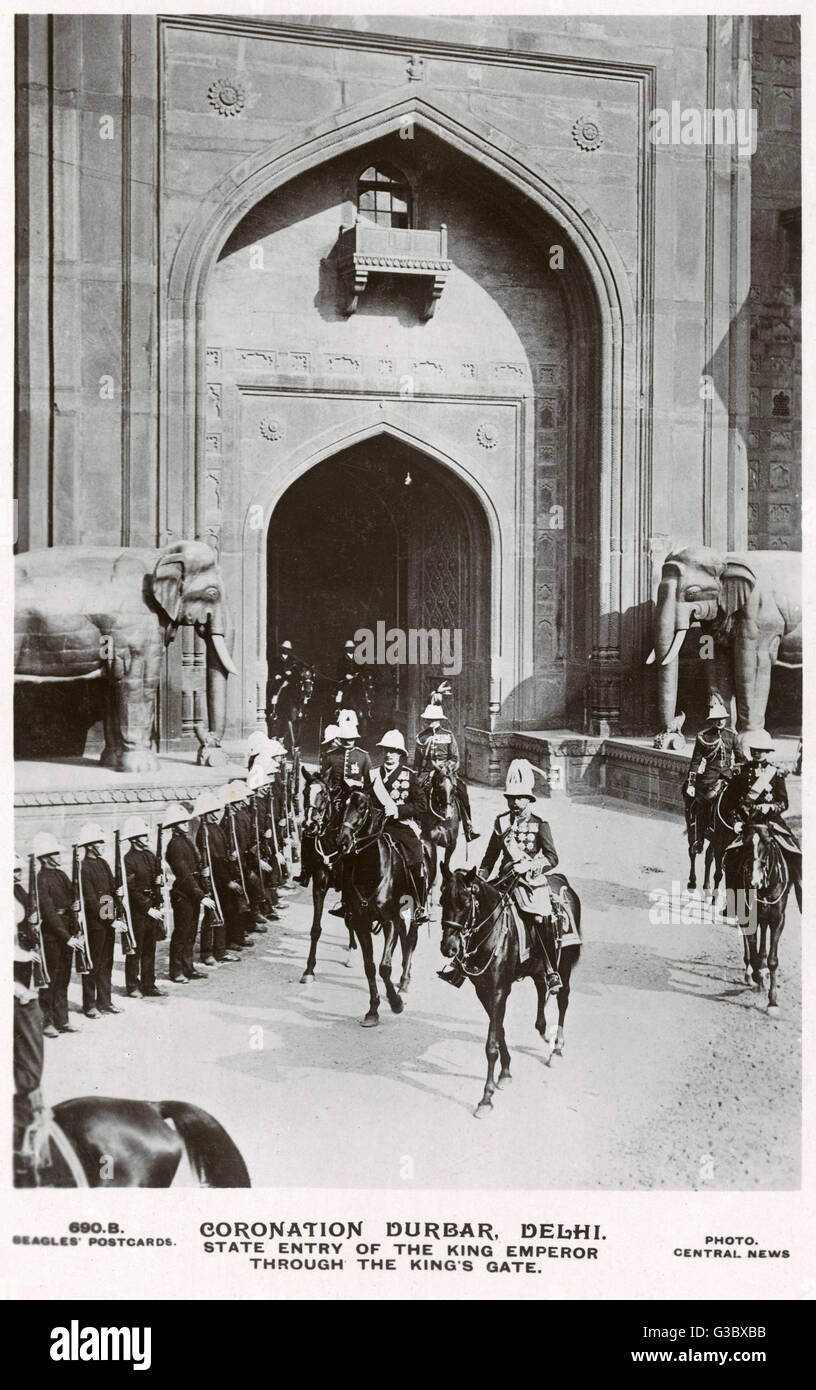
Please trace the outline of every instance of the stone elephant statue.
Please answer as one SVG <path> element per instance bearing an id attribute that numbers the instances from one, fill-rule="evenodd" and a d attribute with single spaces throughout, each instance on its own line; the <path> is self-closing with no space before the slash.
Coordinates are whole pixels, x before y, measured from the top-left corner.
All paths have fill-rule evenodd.
<path id="1" fill-rule="evenodd" d="M 231 655 L 234 633 L 216 555 L 209 545 L 198 541 L 178 541 L 157 550 L 131 548 L 70 546 L 30 551 L 15 557 L 15 681 L 40 682 L 99 680 L 105 683 L 103 765 L 118 771 L 140 772 L 157 769 L 159 762 L 150 746 L 162 653 L 182 625 L 193 626 L 206 643 L 208 723 L 219 739 L 226 721 L 226 689 L 229 674 L 237 674 Z"/>
<path id="2" fill-rule="evenodd" d="M 658 662 L 658 700 L 661 728 L 667 730 L 676 713 L 679 651 L 691 623 L 699 624 L 700 633 L 711 638 L 711 659 L 705 663 L 710 693 L 718 693 L 727 703 L 736 696 L 737 730 L 742 733 L 763 728 L 773 665 L 802 667 L 801 554 L 787 551 L 760 551 L 724 555 L 706 546 L 693 546 L 672 552 L 665 560 L 654 613 L 652 650 L 647 661 Z"/>

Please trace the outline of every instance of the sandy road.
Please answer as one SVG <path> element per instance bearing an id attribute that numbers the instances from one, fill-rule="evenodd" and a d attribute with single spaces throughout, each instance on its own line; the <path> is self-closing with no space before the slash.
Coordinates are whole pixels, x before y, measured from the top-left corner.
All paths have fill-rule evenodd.
<path id="1" fill-rule="evenodd" d="M 472 1117 L 483 1083 L 486 1018 L 470 984 L 456 991 L 439 980 L 439 918 L 421 935 L 404 1015 L 394 1017 L 383 1000 L 379 1029 L 361 1029 L 368 994 L 358 954 L 347 969 L 343 923 L 327 917 L 314 985 L 298 984 L 308 948 L 312 893 L 298 889 L 281 921 L 243 959 L 183 988 L 161 980 L 167 1000 L 122 1000 L 125 1014 L 94 1022 L 82 1019 L 83 1032 L 47 1043 L 45 1090 L 49 1102 L 90 1093 L 190 1100 L 212 1111 L 232 1133 L 247 1159 L 254 1186 L 489 1188 L 786 1188 L 798 1185 L 800 1082 L 800 917 L 792 900 L 781 948 L 780 1015 L 770 1019 L 757 995 L 742 985 L 741 945 L 734 930 L 709 924 L 657 925 L 650 920 L 651 891 L 683 885 L 687 862 L 680 821 L 602 803 L 556 802 L 547 807 L 562 866 L 583 899 L 585 948 L 573 980 L 564 1056 L 550 1061 L 534 1028 L 535 990 L 528 980 L 513 988 L 506 1024 L 514 1081 L 485 1120 Z M 474 789 L 475 822 L 485 830 L 502 802 L 496 793 Z"/>

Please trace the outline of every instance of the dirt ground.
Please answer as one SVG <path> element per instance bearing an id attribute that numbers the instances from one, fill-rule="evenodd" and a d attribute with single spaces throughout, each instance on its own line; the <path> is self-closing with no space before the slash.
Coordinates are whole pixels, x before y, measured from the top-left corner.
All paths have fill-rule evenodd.
<path id="1" fill-rule="evenodd" d="M 792 898 L 780 951 L 780 1014 L 768 1017 L 762 996 L 743 985 L 741 939 L 733 928 L 703 923 L 660 925 L 654 922 L 654 893 L 685 884 L 687 860 L 681 821 L 610 802 L 538 802 L 551 825 L 561 864 L 582 899 L 585 946 L 573 979 L 564 1056 L 550 1058 L 535 1030 L 535 990 L 528 980 L 515 985 L 506 1016 L 514 1084 L 496 1097 L 492 1116 L 473 1118 L 484 1079 L 486 1018 L 469 982 L 459 992 L 439 980 L 439 911 L 422 931 L 404 1014 L 394 1017 L 383 1000 L 379 1029 L 361 1029 L 368 993 L 358 952 L 348 966 L 343 923 L 325 916 L 315 984 L 299 984 L 308 948 L 312 890 L 296 890 L 282 919 L 244 958 L 184 987 L 159 979 L 167 999 L 122 999 L 123 1016 L 80 1021 L 83 1032 L 47 1042 L 44 1088 L 49 1103 L 89 1093 L 191 1101 L 209 1110 L 228 1128 L 244 1154 L 255 1187 L 627 1189 L 785 1189 L 799 1185 L 801 1064 L 800 917 Z M 476 788 L 473 799 L 481 855 L 493 817 L 504 805 L 500 794 Z M 124 969 L 117 960 L 115 983 L 121 995 Z M 79 1009 L 79 984 L 71 987 L 72 1007 Z M 162 949 L 160 974 L 166 977 L 166 947 Z"/>

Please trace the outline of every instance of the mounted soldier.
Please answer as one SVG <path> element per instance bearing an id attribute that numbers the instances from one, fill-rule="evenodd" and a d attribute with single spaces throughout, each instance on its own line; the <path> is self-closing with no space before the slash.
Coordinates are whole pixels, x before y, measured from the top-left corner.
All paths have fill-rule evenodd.
<path id="1" fill-rule="evenodd" d="M 321 774 L 325 772 L 328 764 L 328 759 L 330 754 L 337 750 L 340 745 L 339 740 L 338 729 L 336 724 L 328 724 L 324 731 L 320 747 L 319 766 Z"/>
<path id="2" fill-rule="evenodd" d="M 345 641 L 343 652 L 337 660 L 335 672 L 337 684 L 342 684 L 347 674 L 358 675 L 359 667 L 355 661 L 356 643 L 352 640 Z"/>
<path id="3" fill-rule="evenodd" d="M 358 745 L 359 731 L 358 721 L 354 710 L 340 710 L 337 725 L 337 746 L 326 755 L 324 771 L 333 803 L 333 818 L 337 823 L 341 820 L 347 799 L 352 791 L 369 792 L 371 787 L 372 765 L 370 754 Z M 331 916 L 345 917 L 345 908 L 342 902 L 328 911 Z"/>
<path id="4" fill-rule="evenodd" d="M 460 771 L 460 757 L 457 741 L 452 731 L 444 726 L 448 722 L 442 705 L 434 702 L 433 697 L 421 716 L 427 726 L 417 735 L 413 765 L 414 771 L 418 774 L 426 792 L 434 770 L 439 768 L 455 779 L 455 793 L 466 841 L 469 843 L 480 837 L 473 827 L 468 790 Z"/>
<path id="5" fill-rule="evenodd" d="M 683 787 L 683 796 L 690 864 L 688 886 L 690 890 L 696 889 L 696 859 L 708 842 L 705 863 L 704 888 L 708 888 L 712 863 L 716 862 L 716 883 L 719 879 L 721 853 L 724 847 L 717 812 L 718 798 L 744 759 L 739 737 L 731 726 L 728 709 L 717 694 L 711 696 L 707 721 L 697 737 L 689 766 L 689 772 Z"/>
<path id="6" fill-rule="evenodd" d="M 480 878 L 489 879 L 496 864 L 500 860 L 498 879 L 514 876 L 512 895 L 520 916 L 529 923 L 531 939 L 541 938 L 541 930 L 546 920 L 553 917 L 553 907 L 546 876 L 559 862 L 548 822 L 531 812 L 535 799 L 533 768 L 525 759 L 511 761 L 506 777 L 505 792 L 509 810 L 496 818 L 492 834 L 479 869 Z M 546 986 L 550 994 L 561 989 L 562 979 L 547 959 Z M 439 977 L 458 986 L 465 977 L 456 963 L 441 973 Z"/>
<path id="7" fill-rule="evenodd" d="M 767 731 L 759 730 L 743 736 L 750 749 L 750 760 L 740 768 L 722 795 L 721 812 L 724 820 L 733 825 L 736 837 L 726 854 L 747 840 L 753 830 L 759 827 L 766 827 L 777 844 L 787 863 L 799 907 L 801 912 L 801 848 L 796 837 L 783 818 L 789 804 L 785 774 L 770 761 L 776 746 Z"/>
<path id="8" fill-rule="evenodd" d="M 383 763 L 371 774 L 371 796 L 381 805 L 385 813 L 383 830 L 398 846 L 405 860 L 409 875 L 415 886 L 415 904 L 414 921 L 417 925 L 429 920 L 426 908 L 428 885 L 419 823 L 427 811 L 427 799 L 418 775 L 407 764 L 407 751 L 402 733 L 398 730 L 389 730 L 376 746 L 383 749 Z"/>

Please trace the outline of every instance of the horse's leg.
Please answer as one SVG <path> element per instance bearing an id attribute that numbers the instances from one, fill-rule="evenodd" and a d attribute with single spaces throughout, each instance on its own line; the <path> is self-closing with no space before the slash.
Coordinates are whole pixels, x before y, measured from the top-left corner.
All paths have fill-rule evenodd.
<path id="1" fill-rule="evenodd" d="M 392 956 L 398 933 L 397 924 L 393 917 L 389 917 L 384 923 L 383 927 L 384 937 L 384 946 L 379 971 L 380 976 L 383 981 L 388 1001 L 392 1012 L 398 1014 L 403 1011 L 404 1004 L 393 984 L 392 977 Z"/>
<path id="2" fill-rule="evenodd" d="M 564 1023 L 570 996 L 570 980 L 572 968 L 578 951 L 574 948 L 568 947 L 562 953 L 558 968 L 563 985 L 558 993 L 558 1024 L 553 1054 L 557 1056 L 563 1055 L 565 1044 Z"/>
<path id="3" fill-rule="evenodd" d="M 689 875 L 687 886 L 688 890 L 692 891 L 696 889 L 696 858 L 697 856 L 694 842 L 689 841 L 689 862 L 690 860 Z"/>
<path id="4" fill-rule="evenodd" d="M 310 948 L 306 966 L 300 981 L 301 984 L 308 984 L 314 981 L 317 945 L 322 932 L 321 921 L 327 886 L 327 876 L 324 869 L 317 869 L 313 876 L 313 915 L 310 938 Z"/>
<path id="5" fill-rule="evenodd" d="M 760 922 L 757 935 L 758 943 L 758 956 L 756 980 L 761 989 L 769 983 L 768 959 L 768 945 L 769 923 L 765 920 Z"/>
<path id="6" fill-rule="evenodd" d="M 506 986 L 498 984 L 494 979 L 485 981 L 483 976 L 477 987 L 477 992 L 489 1016 L 489 1026 L 485 1050 L 487 1059 L 487 1072 L 483 1095 L 474 1113 L 475 1117 L 480 1117 L 493 1108 L 492 1097 L 496 1087 L 494 1078 L 496 1063 L 500 1054 L 499 1037 L 502 1030 L 507 999 L 509 991 Z"/>
<path id="7" fill-rule="evenodd" d="M 360 945 L 366 975 L 369 987 L 370 997 L 369 1010 L 361 1023 L 363 1027 L 373 1027 L 379 1024 L 379 996 L 377 988 L 376 969 L 374 961 L 373 946 L 369 923 L 356 922 L 354 928 L 356 937 Z"/>
<path id="8" fill-rule="evenodd" d="M 776 981 L 778 965 L 778 946 L 785 920 L 784 908 L 777 908 L 778 919 L 775 925 L 770 927 L 771 940 L 768 956 L 769 978 L 769 989 L 767 1009 L 769 1013 L 774 1014 L 779 1011 L 777 996 Z"/>
<path id="9" fill-rule="evenodd" d="M 714 856 L 714 848 L 713 839 L 706 842 L 704 866 L 704 875 L 703 888 L 705 893 L 708 893 L 710 885 L 710 879 L 712 864 Z"/>
<path id="10" fill-rule="evenodd" d="M 411 980 L 412 958 L 418 942 L 418 928 L 412 913 L 411 919 L 402 941 L 402 973 L 398 989 L 401 994 L 407 993 Z"/>

